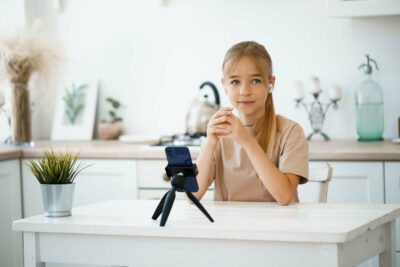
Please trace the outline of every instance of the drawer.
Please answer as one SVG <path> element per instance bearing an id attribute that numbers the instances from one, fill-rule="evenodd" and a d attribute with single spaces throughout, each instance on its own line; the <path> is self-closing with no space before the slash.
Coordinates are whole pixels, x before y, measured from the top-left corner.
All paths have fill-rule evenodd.
<path id="1" fill-rule="evenodd" d="M 145 187 L 149 188 L 170 188 L 171 186 L 170 182 L 167 177 L 165 172 L 165 168 L 167 164 L 167 160 L 138 160 L 137 164 L 138 178 L 138 187 L 141 188 Z"/>
<path id="2" fill-rule="evenodd" d="M 167 193 L 168 189 L 140 189 L 139 192 L 139 199 L 145 199 L 158 200 L 160 199 Z M 213 200 L 214 195 L 214 191 L 212 190 L 208 190 L 203 197 L 202 200 Z M 176 199 L 180 200 L 185 199 L 185 193 L 181 192 L 177 192 L 176 195 Z"/>
<path id="3" fill-rule="evenodd" d="M 138 188 L 171 188 L 171 184 L 169 178 L 166 176 L 165 169 L 167 162 L 166 160 L 137 160 L 138 182 Z M 213 183 L 210 188 L 214 187 Z"/>

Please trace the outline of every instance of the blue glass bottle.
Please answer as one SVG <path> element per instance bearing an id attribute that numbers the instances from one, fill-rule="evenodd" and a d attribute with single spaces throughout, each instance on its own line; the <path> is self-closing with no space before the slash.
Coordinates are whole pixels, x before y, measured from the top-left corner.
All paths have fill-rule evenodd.
<path id="1" fill-rule="evenodd" d="M 377 70 L 379 70 L 376 61 L 371 58 L 366 54 L 367 62 L 359 66 L 359 69 L 364 69 L 364 73 L 367 75 L 367 79 L 361 83 L 356 93 L 356 118 L 358 141 L 380 141 L 384 139 L 382 138 L 384 127 L 383 100 L 382 90 L 379 85 L 374 81 L 372 79 L 371 75 L 373 71 L 370 62 L 374 63 Z"/>

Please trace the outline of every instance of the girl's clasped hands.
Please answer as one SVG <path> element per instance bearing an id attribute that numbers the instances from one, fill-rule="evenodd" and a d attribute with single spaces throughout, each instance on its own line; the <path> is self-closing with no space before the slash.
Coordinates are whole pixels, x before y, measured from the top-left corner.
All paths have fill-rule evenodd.
<path id="1" fill-rule="evenodd" d="M 251 136 L 242 123 L 239 118 L 232 113 L 233 109 L 232 107 L 221 107 L 211 118 L 207 126 L 207 134 L 216 144 L 220 138 L 233 138 L 237 143 L 241 144 Z"/>

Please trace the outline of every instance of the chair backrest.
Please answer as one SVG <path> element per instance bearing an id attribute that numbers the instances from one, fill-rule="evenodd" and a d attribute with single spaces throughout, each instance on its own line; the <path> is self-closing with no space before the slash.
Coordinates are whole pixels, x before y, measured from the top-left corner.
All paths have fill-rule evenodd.
<path id="1" fill-rule="evenodd" d="M 319 166 L 314 166 L 309 168 L 309 178 L 307 184 L 302 184 L 298 186 L 298 192 L 299 202 L 316 202 L 323 203 L 327 202 L 328 188 L 329 183 L 332 178 L 333 169 L 329 163 L 323 163 Z"/>

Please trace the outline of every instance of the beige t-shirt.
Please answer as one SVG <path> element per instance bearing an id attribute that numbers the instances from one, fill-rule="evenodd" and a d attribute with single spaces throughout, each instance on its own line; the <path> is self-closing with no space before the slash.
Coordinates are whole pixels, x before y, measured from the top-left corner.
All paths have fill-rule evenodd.
<path id="1" fill-rule="evenodd" d="M 260 182 L 256 172 L 244 149 L 231 138 L 222 138 L 219 143 L 214 154 L 214 167 L 211 168 L 210 183 L 215 179 L 215 187 L 214 200 L 221 201 L 247 201 L 274 202 L 276 201 L 266 188 Z M 303 131 L 300 125 L 282 116 L 278 115 L 277 120 L 279 132 L 278 138 L 279 146 L 271 160 L 278 168 L 281 172 L 286 173 L 295 174 L 300 176 L 300 184 L 308 182 L 308 144 Z M 297 192 L 293 202 L 298 202 Z M 246 127 L 254 136 L 254 131 L 250 128 Z"/>

